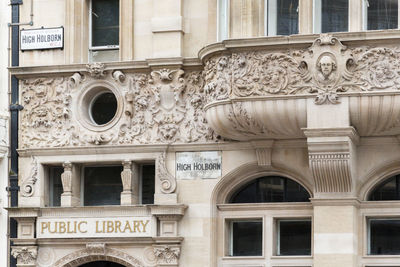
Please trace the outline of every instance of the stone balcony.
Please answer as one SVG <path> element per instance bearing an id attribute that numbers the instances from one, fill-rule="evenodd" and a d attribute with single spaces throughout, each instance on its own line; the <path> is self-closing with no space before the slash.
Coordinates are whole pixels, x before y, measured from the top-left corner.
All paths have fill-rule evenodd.
<path id="1" fill-rule="evenodd" d="M 344 38 L 323 34 L 311 43 L 303 36 L 280 37 L 265 39 L 231 40 L 206 47 L 199 53 L 205 66 L 204 75 L 205 83 L 204 90 L 207 100 L 204 110 L 206 118 L 211 128 L 224 137 L 229 139 L 245 141 L 259 139 L 282 139 L 305 138 L 304 128 L 324 128 L 353 127 L 359 136 L 379 136 L 398 135 L 400 131 L 400 74 L 400 65 L 399 48 L 395 45 L 398 41 L 398 31 L 393 31 L 390 37 L 382 32 L 363 33 L 363 41 L 351 41 L 356 39 L 349 33 L 339 35 Z"/>

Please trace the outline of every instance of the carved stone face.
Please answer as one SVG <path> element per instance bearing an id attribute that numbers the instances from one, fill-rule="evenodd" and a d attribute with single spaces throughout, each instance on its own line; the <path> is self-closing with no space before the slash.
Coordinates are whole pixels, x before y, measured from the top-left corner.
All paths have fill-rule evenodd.
<path id="1" fill-rule="evenodd" d="M 331 57 L 329 56 L 324 56 L 320 59 L 319 66 L 320 70 L 324 77 L 327 78 L 332 72 L 334 70 L 335 64 Z"/>

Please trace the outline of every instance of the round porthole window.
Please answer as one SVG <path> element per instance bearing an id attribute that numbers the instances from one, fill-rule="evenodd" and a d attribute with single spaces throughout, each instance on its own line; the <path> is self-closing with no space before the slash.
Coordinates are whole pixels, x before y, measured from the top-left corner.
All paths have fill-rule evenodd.
<path id="1" fill-rule="evenodd" d="M 77 103 L 73 105 L 77 108 L 77 120 L 86 128 L 92 131 L 102 132 L 107 130 L 114 126 L 118 122 L 122 115 L 123 111 L 123 97 L 118 89 L 112 83 L 105 81 L 91 83 L 82 90 L 76 99 Z"/>
<path id="2" fill-rule="evenodd" d="M 112 120 L 115 116 L 117 111 L 117 107 L 118 105 L 117 100 L 114 94 L 110 91 L 106 91 L 98 94 L 94 97 L 91 103 L 89 108 L 89 112 L 91 119 L 94 123 L 98 125 L 102 125 L 106 124 Z"/>

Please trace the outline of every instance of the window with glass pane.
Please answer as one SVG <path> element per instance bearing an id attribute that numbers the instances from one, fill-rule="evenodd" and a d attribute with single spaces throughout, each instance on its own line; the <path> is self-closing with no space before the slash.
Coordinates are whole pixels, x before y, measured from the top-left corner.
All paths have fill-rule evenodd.
<path id="1" fill-rule="evenodd" d="M 283 256 L 300 255 L 311 255 L 311 220 L 278 220 L 277 225 L 278 223 L 277 255 Z"/>
<path id="2" fill-rule="evenodd" d="M 92 0 L 91 18 L 92 24 L 92 47 L 111 46 L 115 46 L 119 45 L 119 0 Z"/>
<path id="3" fill-rule="evenodd" d="M 397 200 L 400 200 L 400 175 L 398 175 L 387 179 L 382 183 L 377 186 L 371 193 L 368 200 L 373 201 Z"/>
<path id="4" fill-rule="evenodd" d="M 231 244 L 230 256 L 262 256 L 262 220 L 247 220 L 245 221 L 230 221 L 231 239 Z"/>
<path id="5" fill-rule="evenodd" d="M 314 0 L 316 6 L 315 11 L 317 13 L 313 15 L 319 19 L 314 23 L 320 23 L 320 25 L 316 25 L 317 30 L 319 28 L 316 32 L 323 32 L 321 33 L 330 32 L 339 32 L 348 31 L 348 24 L 349 12 L 348 10 L 349 4 L 348 0 L 334 0 L 336 1 L 328 0 Z"/>
<path id="6" fill-rule="evenodd" d="M 49 167 L 49 206 L 61 206 L 61 195 L 63 192 L 63 188 L 61 179 L 61 175 L 64 171 L 63 167 L 59 166 L 55 167 Z"/>
<path id="7" fill-rule="evenodd" d="M 123 189 L 122 185 L 121 174 L 122 170 L 123 170 L 122 166 L 109 166 L 105 167 L 84 167 L 84 206 L 111 205 L 120 205 L 120 195 Z"/>
<path id="8" fill-rule="evenodd" d="M 301 185 L 294 181 L 283 177 L 275 176 L 268 176 L 259 178 L 246 185 L 233 194 L 229 202 L 232 203 L 252 203 L 275 202 L 308 202 L 310 197 L 308 193 Z"/>
<path id="9" fill-rule="evenodd" d="M 367 30 L 393 29 L 398 28 L 398 0 L 367 0 Z"/>
<path id="10" fill-rule="evenodd" d="M 155 165 L 142 165 L 141 179 L 142 187 L 142 204 L 154 204 L 155 183 Z"/>
<path id="11" fill-rule="evenodd" d="M 277 27 L 276 34 L 279 35 L 286 35 L 297 34 L 298 32 L 298 0 L 277 0 Z"/>
<path id="12" fill-rule="evenodd" d="M 368 225 L 369 223 L 369 247 L 368 254 L 373 255 L 400 255 L 400 219 L 370 219 Z"/>

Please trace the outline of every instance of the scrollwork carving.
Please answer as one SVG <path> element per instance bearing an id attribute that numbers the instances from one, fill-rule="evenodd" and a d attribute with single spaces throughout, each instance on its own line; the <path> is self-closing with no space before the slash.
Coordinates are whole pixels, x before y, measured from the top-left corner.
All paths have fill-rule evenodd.
<path id="1" fill-rule="evenodd" d="M 159 264 L 175 264 L 177 265 L 179 260 L 180 254 L 180 247 L 178 246 L 173 246 L 165 245 L 163 246 L 154 246 L 154 253 L 156 257 L 158 265 Z"/>
<path id="2" fill-rule="evenodd" d="M 31 168 L 30 174 L 28 178 L 27 178 L 22 182 L 20 191 L 23 197 L 31 197 L 34 193 L 34 187 L 37 181 L 38 170 L 38 166 L 37 159 L 34 157 L 32 157 Z"/>
<path id="3" fill-rule="evenodd" d="M 161 189 L 162 193 L 167 194 L 169 194 L 175 192 L 176 188 L 176 180 L 174 176 L 169 173 L 166 166 L 166 153 L 164 152 L 159 155 L 157 159 L 156 166 L 156 174 L 161 183 Z"/>

